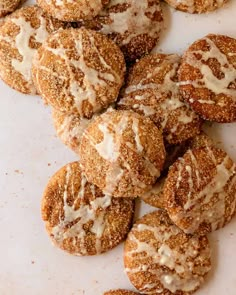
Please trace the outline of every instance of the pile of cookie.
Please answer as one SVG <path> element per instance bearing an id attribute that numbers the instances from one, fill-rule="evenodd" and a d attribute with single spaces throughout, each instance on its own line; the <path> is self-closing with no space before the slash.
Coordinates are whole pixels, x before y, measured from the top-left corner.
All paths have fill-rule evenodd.
<path id="1" fill-rule="evenodd" d="M 149 53 L 158 41 L 163 19 L 160 1 L 103 0 L 87 1 L 52 1 L 38 0 L 38 5 L 20 8 L 5 19 L 0 28 L 0 77 L 13 88 L 24 93 L 41 95 L 45 103 L 52 107 L 53 120 L 58 137 L 78 155 L 79 161 L 64 165 L 49 181 L 42 197 L 42 215 L 48 233 L 55 245 L 68 253 L 81 256 L 102 254 L 125 240 L 124 253 L 125 270 L 133 286 L 142 294 L 190 294 L 200 287 L 211 268 L 211 252 L 207 234 L 225 226 L 234 216 L 236 208 L 236 165 L 224 151 L 216 147 L 214 143 L 202 130 L 204 120 L 223 123 L 236 121 L 236 40 L 231 37 L 211 34 L 193 43 L 181 57 L 175 54 Z M 199 7 L 198 1 L 168 1 L 172 6 L 191 12 L 202 12 L 219 7 L 226 1 L 206 1 L 206 7 Z M 134 222 L 135 201 L 138 197 L 155 208 L 154 212 L 147 214 Z M 137 293 L 123 290 L 115 290 L 104 293 L 108 295 L 131 295 Z"/>

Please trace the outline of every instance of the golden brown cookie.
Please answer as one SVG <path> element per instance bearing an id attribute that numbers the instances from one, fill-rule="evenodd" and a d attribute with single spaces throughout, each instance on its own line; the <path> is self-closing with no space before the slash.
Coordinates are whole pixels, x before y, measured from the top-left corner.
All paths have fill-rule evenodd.
<path id="1" fill-rule="evenodd" d="M 185 155 L 173 164 L 169 171 L 163 190 L 166 200 L 166 209 L 173 222 L 186 233 L 191 233 L 205 234 L 223 227 L 231 220 L 234 214 L 236 205 L 236 166 L 225 152 L 212 146 L 188 150 Z"/>
<path id="2" fill-rule="evenodd" d="M 193 43 L 184 54 L 181 65 L 179 69 L 179 86 L 183 97 L 200 116 L 207 120 L 221 122 L 232 122 L 236 121 L 236 39 L 227 36 L 211 34 Z"/>
<path id="3" fill-rule="evenodd" d="M 82 118 L 77 114 L 71 114 L 63 113 L 54 109 L 53 108 L 52 115 L 54 125 L 57 135 L 62 141 L 65 145 L 66 145 L 76 153 L 78 153 L 79 146 L 81 137 L 84 131 L 88 125 L 91 121 L 91 119 Z"/>
<path id="4" fill-rule="evenodd" d="M 176 9 L 186 12 L 191 13 L 203 13 L 210 12 L 214 10 L 218 9 L 224 5 L 228 0 L 165 0 L 167 3 Z"/>
<path id="5" fill-rule="evenodd" d="M 175 54 L 168 55 L 164 54 L 153 54 L 143 58 L 136 63 L 129 73 L 126 87 L 124 91 L 124 95 L 120 100 L 118 104 L 118 109 L 130 109 L 143 115 L 150 118 L 159 128 L 163 129 L 163 135 L 166 141 L 171 144 L 175 144 L 183 142 L 199 133 L 201 125 L 201 120 L 198 115 L 189 108 L 182 100 L 177 84 L 177 72 L 180 62 L 180 57 Z"/>
<path id="6" fill-rule="evenodd" d="M 21 0 L 0 0 L 0 17 L 2 17 L 12 12 L 19 6 L 21 2 L 24 2 Z"/>
<path id="7" fill-rule="evenodd" d="M 96 255 L 107 251 L 113 248 L 125 238 L 129 230 L 132 220 L 134 208 L 134 204 L 133 200 L 120 198 L 114 199 L 102 193 L 100 189 L 93 185 L 88 183 L 84 175 L 81 171 L 80 166 L 78 162 L 73 162 L 60 169 L 49 181 L 43 195 L 42 204 L 42 217 L 46 224 L 47 231 L 55 245 L 59 247 L 63 250 L 75 255 Z"/>
<path id="8" fill-rule="evenodd" d="M 88 127 L 82 136 L 79 152 L 82 166 L 86 176 L 90 182 L 95 184 L 107 194 L 118 197 L 135 197 L 140 195 L 149 189 L 160 175 L 165 159 L 165 150 L 161 133 L 151 120 L 133 112 L 129 111 L 111 111 L 98 116 Z"/>
<path id="9" fill-rule="evenodd" d="M 183 232 L 176 226 L 172 223 L 167 214 L 163 211 L 159 210 L 145 215 L 135 223 L 129 234 L 124 246 L 124 262 L 126 272 L 132 284 L 142 293 L 150 294 L 181 295 L 188 295 L 199 288 L 204 281 L 205 277 L 211 268 L 210 247 L 208 240 L 206 236 L 188 235 Z"/>
<path id="10" fill-rule="evenodd" d="M 183 156 L 188 149 L 190 149 L 208 146 L 213 146 L 214 144 L 213 140 L 201 130 L 201 133 L 192 138 L 186 142 L 182 143 L 181 145 L 171 146 L 166 145 L 166 158 L 163 171 L 162 170 L 161 176 L 150 190 L 141 195 L 141 199 L 146 203 L 156 208 L 165 209 L 166 198 L 163 192 L 163 189 L 167 174 L 170 167 L 178 158 Z"/>
<path id="11" fill-rule="evenodd" d="M 91 21 L 83 23 L 83 25 L 89 28 L 97 30 L 108 36 L 120 47 L 124 54 L 127 61 L 133 61 L 150 52 L 154 48 L 158 41 L 163 24 L 163 17 L 161 5 L 159 0 L 144 0 L 140 1 L 134 0 L 110 0 L 110 2 L 98 16 Z"/>
<path id="12" fill-rule="evenodd" d="M 35 94 L 36 90 L 32 80 L 31 74 L 32 60 L 37 50 L 49 34 L 63 26 L 64 24 L 45 15 L 39 7 L 35 6 L 30 6 L 19 9 L 6 18 L 2 26 L 0 26 L 0 75 L 2 80 L 11 87 L 21 92 L 29 94 Z"/>
<path id="13" fill-rule="evenodd" d="M 103 7 L 109 3 L 109 0 L 89 0 L 91 1 L 83 0 L 77 1 L 65 0 L 37 0 L 37 4 L 46 12 L 53 17 L 59 19 L 63 21 L 72 22 L 79 21 L 85 19 L 90 19 L 94 17 L 101 11 Z"/>
<path id="14" fill-rule="evenodd" d="M 103 295 L 138 295 L 138 293 L 132 291 L 121 289 L 117 289 L 119 290 L 111 290 L 104 293 Z"/>
<path id="15" fill-rule="evenodd" d="M 83 28 L 79 29 L 71 29 L 59 30 L 50 36 L 39 50 L 34 60 L 33 67 L 33 77 L 38 90 L 46 102 L 59 111 L 70 113 L 77 113 L 82 117 L 91 118 L 93 114 L 107 107 L 116 100 L 121 86 L 122 86 L 125 72 L 125 64 L 123 55 L 118 46 L 102 34 L 89 30 Z"/>

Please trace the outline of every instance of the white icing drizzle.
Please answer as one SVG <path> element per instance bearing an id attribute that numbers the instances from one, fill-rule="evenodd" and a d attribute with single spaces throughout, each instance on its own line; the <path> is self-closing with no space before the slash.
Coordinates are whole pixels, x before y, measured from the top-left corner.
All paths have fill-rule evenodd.
<path id="1" fill-rule="evenodd" d="M 236 82 L 236 64 L 232 64 L 228 59 L 226 55 L 222 52 L 210 38 L 206 37 L 203 39 L 209 47 L 208 51 L 199 50 L 193 51 L 189 51 L 185 56 L 185 62 L 191 66 L 199 70 L 203 78 L 192 81 L 182 81 L 178 84 L 183 85 L 192 85 L 196 88 L 206 88 L 216 95 L 223 94 L 231 98 L 236 102 L 236 89 L 230 89 L 229 86 L 231 83 Z M 223 73 L 224 77 L 220 79 L 216 77 L 209 66 L 204 63 L 211 59 L 215 59 L 219 62 L 220 66 L 220 71 Z M 198 102 L 205 104 L 213 104 L 217 103 L 213 100 L 207 99 L 199 99 Z M 201 60 L 197 58 L 196 55 L 201 56 Z"/>
<path id="2" fill-rule="evenodd" d="M 127 44 L 134 38 L 140 35 L 147 34 L 154 39 L 158 38 L 162 25 L 162 21 L 152 21 L 148 15 L 153 15 L 156 13 L 161 13 L 161 7 L 158 1 L 150 6 L 149 1 L 147 0 L 138 1 L 130 0 L 111 0 L 105 11 L 103 11 L 99 14 L 102 16 L 108 16 L 111 21 L 109 24 L 102 24 L 101 32 L 105 34 L 118 33 L 124 37 L 121 42 L 123 46 Z M 122 5 L 125 4 L 128 6 L 124 11 L 120 12 L 110 12 L 110 9 L 117 5 Z"/>
<path id="3" fill-rule="evenodd" d="M 138 258 L 139 262 L 137 268 L 126 268 L 125 270 L 130 276 L 140 272 L 148 272 L 153 276 L 154 274 L 157 278 L 157 282 L 149 281 L 145 281 L 145 284 L 140 291 L 146 294 L 153 294 L 154 290 L 157 294 L 163 292 L 163 288 L 167 289 L 174 293 L 178 290 L 181 290 L 185 292 L 190 292 L 194 290 L 202 283 L 203 277 L 193 274 L 194 259 L 196 258 L 199 253 L 196 249 L 198 249 L 199 242 L 197 237 L 189 238 L 183 252 L 177 244 L 175 244 L 175 248 L 171 248 L 168 245 L 168 240 L 174 236 L 180 234 L 180 230 L 176 226 L 172 225 L 168 226 L 164 225 L 160 225 L 155 227 L 141 223 L 137 224 L 129 234 L 128 241 L 135 243 L 135 247 L 131 250 L 125 253 L 125 255 L 134 259 L 134 260 Z M 136 235 L 146 231 L 151 232 L 154 237 L 145 241 L 138 239 Z M 166 270 L 164 271 L 159 268 L 153 268 L 151 267 L 156 264 L 167 267 L 171 270 Z M 209 249 L 202 250 L 201 254 L 204 258 L 209 256 Z M 202 266 L 202 273 L 207 273 L 209 270 L 209 266 Z M 149 257 L 152 258 L 152 262 L 150 263 Z M 157 242 L 160 246 L 156 246 Z M 149 261 L 147 265 L 147 260 Z"/>
<path id="4" fill-rule="evenodd" d="M 137 150 L 140 154 L 143 150 L 143 147 L 140 140 L 140 136 L 139 133 L 140 135 L 139 126 L 139 120 L 135 118 L 133 118 L 132 129 L 134 133 L 135 137 L 135 141 L 137 149 Z"/>
<path id="5" fill-rule="evenodd" d="M 37 15 L 38 19 L 40 22 L 39 28 L 33 28 L 30 22 L 26 20 L 23 16 L 16 18 L 9 18 L 8 21 L 10 21 L 14 24 L 19 28 L 19 32 L 14 39 L 9 36 L 0 36 L 0 41 L 5 41 L 11 45 L 12 49 L 16 48 L 21 56 L 21 60 L 16 59 L 12 59 L 11 64 L 15 71 L 19 72 L 27 83 L 27 85 L 32 94 L 36 93 L 36 91 L 32 81 L 31 73 L 32 61 L 37 49 L 31 48 L 30 45 L 30 38 L 34 38 L 36 42 L 42 44 L 49 34 L 47 30 L 46 24 L 47 24 L 46 20 L 42 15 Z"/>
<path id="6" fill-rule="evenodd" d="M 95 147 L 100 156 L 105 159 L 109 161 L 116 161 L 119 156 L 119 150 L 116 149 L 116 143 L 114 140 L 113 134 L 110 133 L 107 125 L 105 124 L 99 124 L 98 127 L 103 134 L 103 140 L 99 143 L 95 145 Z"/>
<path id="7" fill-rule="evenodd" d="M 69 183 L 71 182 L 72 173 L 70 165 L 67 165 L 66 170 L 64 193 L 63 199 L 64 201 L 63 212 L 64 210 L 64 218 L 60 220 L 58 225 L 57 225 L 52 229 L 52 233 L 56 241 L 62 244 L 64 240 L 68 238 L 73 238 L 75 246 L 79 241 L 80 253 L 77 255 L 86 255 L 87 253 L 85 242 L 86 233 L 83 227 L 83 225 L 92 220 L 93 224 L 91 232 L 95 234 L 96 240 L 96 244 L 95 246 L 97 254 L 101 253 L 101 238 L 103 234 L 105 227 L 104 221 L 106 210 L 111 204 L 111 197 L 106 195 L 94 199 L 88 204 L 83 204 L 83 200 L 85 195 L 85 188 L 88 184 L 86 179 L 83 174 L 82 176 L 80 189 L 76 197 L 72 206 L 69 206 L 67 202 L 68 192 L 69 186 L 73 187 L 73 183 Z M 90 185 L 89 189 L 90 189 L 93 196 L 95 196 L 95 189 L 93 185 Z M 78 201 L 79 198 L 82 203 L 77 210 L 75 209 L 75 205 Z M 71 222 L 76 222 L 71 226 L 69 228 Z"/>
<path id="8" fill-rule="evenodd" d="M 133 107 L 135 109 L 137 109 L 143 112 L 145 116 L 151 116 L 155 114 L 155 111 L 153 107 L 152 106 L 148 106 L 140 104 L 134 104 Z M 125 105 L 125 101 L 123 101 L 122 104 Z M 137 99 L 137 96 L 134 98 Z"/>

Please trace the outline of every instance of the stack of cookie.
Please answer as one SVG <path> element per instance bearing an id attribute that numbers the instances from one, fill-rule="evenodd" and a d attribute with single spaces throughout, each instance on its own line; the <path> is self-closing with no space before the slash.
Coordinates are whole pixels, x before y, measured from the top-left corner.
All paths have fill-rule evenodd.
<path id="1" fill-rule="evenodd" d="M 226 36 L 211 34 L 191 45 L 182 58 L 175 54 L 151 54 L 141 58 L 131 65 L 130 62 L 150 52 L 158 40 L 163 18 L 159 1 L 103 0 L 89 1 L 52 1 L 38 0 L 38 5 L 19 9 L 7 18 L 0 28 L 0 76 L 7 84 L 24 93 L 38 93 L 53 110 L 53 120 L 58 135 L 79 157 L 79 161 L 68 164 L 60 169 L 49 181 L 44 192 L 42 202 L 42 217 L 46 224 L 46 228 L 55 245 L 71 254 L 83 256 L 103 253 L 113 248 L 125 239 L 124 256 L 125 271 L 134 287 L 142 294 L 190 294 L 200 287 L 211 267 L 210 249 L 207 234 L 224 226 L 230 221 L 235 213 L 236 201 L 236 166 L 224 151 L 215 147 L 213 142 L 201 131 L 204 120 L 226 123 L 236 121 L 236 40 Z M 134 200 L 137 196 L 158 209 L 144 216 L 133 224 Z M 178 0 L 178 9 L 200 12 L 197 3 L 190 7 Z M 136 293 L 123 290 L 113 290 L 105 294 L 131 295 Z M 219 7 L 225 1 L 217 1 Z M 167 1 L 174 5 L 176 1 Z"/>

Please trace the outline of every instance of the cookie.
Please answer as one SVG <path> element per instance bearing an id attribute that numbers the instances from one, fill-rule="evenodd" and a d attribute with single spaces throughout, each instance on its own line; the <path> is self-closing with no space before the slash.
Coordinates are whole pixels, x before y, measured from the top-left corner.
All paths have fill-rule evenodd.
<path id="1" fill-rule="evenodd" d="M 193 43 L 184 54 L 181 65 L 179 69 L 179 87 L 183 97 L 200 116 L 207 120 L 219 122 L 223 123 L 236 121 L 236 39 L 227 36 L 211 34 Z"/>
<path id="2" fill-rule="evenodd" d="M 228 0 L 182 0 L 165 0 L 167 3 L 176 9 L 180 10 L 184 12 L 193 13 L 204 13 L 213 11 L 223 6 Z"/>
<path id="3" fill-rule="evenodd" d="M 81 137 L 84 131 L 88 125 L 91 121 L 91 118 L 90 120 L 85 118 L 80 118 L 80 116 L 76 114 L 71 114 L 63 113 L 54 109 L 53 108 L 52 115 L 54 125 L 57 135 L 62 141 L 67 146 L 76 153 L 78 153 L 78 149 L 80 142 Z"/>
<path id="4" fill-rule="evenodd" d="M 125 270 L 132 284 L 142 293 L 150 294 L 181 295 L 188 295 L 199 288 L 202 284 L 206 275 L 211 270 L 210 247 L 207 236 L 188 235 L 183 232 L 176 226 L 172 223 L 167 214 L 163 211 L 158 211 L 147 214 L 137 221 L 131 230 L 125 243 L 124 252 L 124 260 Z"/>
<path id="5" fill-rule="evenodd" d="M 231 220 L 235 212 L 236 198 L 236 166 L 225 152 L 212 146 L 206 146 L 208 147 L 198 148 L 192 150 L 188 150 L 183 157 L 178 160 L 170 169 L 163 190 L 166 200 L 166 209 L 173 222 L 186 233 L 192 233 L 205 234 L 223 227 Z"/>
<path id="6" fill-rule="evenodd" d="M 19 6 L 22 1 L 23 0 L 0 0 L 0 17 L 2 17 L 12 12 Z"/>
<path id="7" fill-rule="evenodd" d="M 132 291 L 120 289 L 116 290 L 111 290 L 104 293 L 103 295 L 138 295 L 138 293 Z"/>
<path id="8" fill-rule="evenodd" d="M 164 54 L 153 54 L 143 58 L 136 63 L 129 73 L 126 87 L 124 91 L 124 95 L 120 100 L 118 104 L 118 109 L 130 109 L 143 115 L 150 118 L 157 126 L 163 130 L 163 135 L 166 141 L 170 144 L 177 144 L 183 142 L 199 133 L 202 122 L 198 115 L 189 108 L 182 100 L 177 83 L 177 73 L 180 63 L 180 57 L 175 54 L 168 55 Z"/>
<path id="9" fill-rule="evenodd" d="M 197 135 L 193 138 L 185 142 L 180 145 L 172 146 L 166 146 L 166 158 L 163 171 L 162 170 L 161 176 L 150 190 L 141 195 L 141 199 L 146 203 L 156 208 L 165 209 L 165 204 L 166 200 L 165 196 L 163 192 L 164 185 L 168 171 L 171 165 L 173 165 L 178 158 L 183 156 L 188 149 L 190 149 L 208 146 L 213 146 L 214 144 L 213 140 L 207 135 L 202 131 Z"/>
<path id="10" fill-rule="evenodd" d="M 130 228 L 132 220 L 134 208 L 134 203 L 132 200 L 123 198 L 115 199 L 103 194 L 97 187 L 89 183 L 81 171 L 80 166 L 78 162 L 73 162 L 60 169 L 49 181 L 43 195 L 42 204 L 42 217 L 46 224 L 47 231 L 54 244 L 63 250 L 74 255 L 96 255 L 107 251 L 113 248 L 125 238 Z"/>
<path id="11" fill-rule="evenodd" d="M 34 60 L 32 72 L 34 80 L 38 90 L 46 102 L 59 111 L 69 113 L 77 113 L 80 117 L 91 118 L 93 114 L 107 107 L 116 100 L 120 89 L 123 83 L 124 75 L 126 69 L 123 55 L 118 46 L 102 34 L 82 28 L 78 29 L 69 28 L 65 30 L 59 30 L 50 36 L 39 50 Z"/>
<path id="12" fill-rule="evenodd" d="M 28 94 L 36 94 L 36 90 L 32 80 L 31 72 L 32 60 L 37 50 L 49 34 L 63 26 L 65 26 L 65 24 L 59 21 L 53 19 L 44 14 L 40 8 L 36 6 L 29 6 L 20 9 L 8 16 L 0 28 L 0 76 L 3 81 L 15 90 Z"/>
<path id="13" fill-rule="evenodd" d="M 87 128 L 82 136 L 79 151 L 82 166 L 86 176 L 90 182 L 95 184 L 107 194 L 117 197 L 134 197 L 139 196 L 149 189 L 160 175 L 165 159 L 165 150 L 161 133 L 151 120 L 133 112 L 129 111 L 111 111 L 98 116 Z"/>
<path id="14" fill-rule="evenodd" d="M 110 0 L 109 4 L 105 8 L 97 17 L 90 21 L 82 23 L 85 27 L 99 31 L 108 36 L 120 47 L 124 54 L 126 59 L 128 62 L 133 61 L 150 52 L 157 44 L 163 25 L 163 17 L 161 5 L 159 0 L 144 0 L 140 1 L 132 0 Z"/>
<path id="15" fill-rule="evenodd" d="M 88 1 L 84 0 L 77 1 L 65 0 L 37 0 L 37 4 L 46 12 L 53 17 L 63 21 L 72 22 L 79 21 L 85 19 L 90 19 L 94 17 L 101 11 L 103 7 L 109 3 L 109 0 L 92 0 Z"/>

